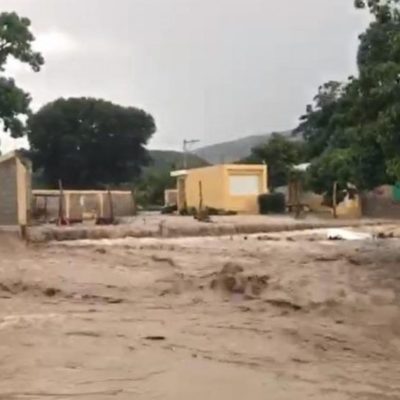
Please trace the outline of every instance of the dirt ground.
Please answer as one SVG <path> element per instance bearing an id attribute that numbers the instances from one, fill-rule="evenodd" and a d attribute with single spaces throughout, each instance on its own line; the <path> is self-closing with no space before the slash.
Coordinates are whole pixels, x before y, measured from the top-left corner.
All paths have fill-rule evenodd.
<path id="1" fill-rule="evenodd" d="M 66 240 L 98 239 L 105 238 L 112 239 L 128 237 L 184 237 L 217 236 L 239 234 L 246 234 L 262 232 L 275 232 L 344 226 L 376 225 L 391 222 L 387 220 L 369 219 L 336 220 L 319 215 L 309 214 L 298 220 L 289 215 L 247 215 L 225 216 L 212 216 L 210 223 L 199 222 L 190 216 L 185 217 L 176 215 L 161 215 L 157 213 L 142 213 L 133 217 L 119 218 L 117 225 L 95 226 L 93 220 L 82 224 L 74 224 L 70 226 L 59 227 L 54 224 L 37 225 L 29 228 L 27 233 L 30 241 L 38 243 L 53 240 L 61 241 Z"/>
<path id="2" fill-rule="evenodd" d="M 393 225 L 373 229 L 393 234 L 393 238 L 358 241 L 327 241 L 325 230 L 228 237 L 127 239 L 65 242 L 27 246 L 5 235 L 0 236 L 0 399 L 116 399 L 268 400 L 339 399 L 392 400 L 400 398 L 400 230 Z"/>

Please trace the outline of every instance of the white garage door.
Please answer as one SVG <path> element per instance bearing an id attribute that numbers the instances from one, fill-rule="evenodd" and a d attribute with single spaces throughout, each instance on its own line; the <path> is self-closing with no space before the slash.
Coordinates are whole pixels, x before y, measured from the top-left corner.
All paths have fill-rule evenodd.
<path id="1" fill-rule="evenodd" d="M 229 178 L 230 194 L 234 196 L 251 195 L 258 195 L 260 192 L 259 175 L 230 175 Z"/>

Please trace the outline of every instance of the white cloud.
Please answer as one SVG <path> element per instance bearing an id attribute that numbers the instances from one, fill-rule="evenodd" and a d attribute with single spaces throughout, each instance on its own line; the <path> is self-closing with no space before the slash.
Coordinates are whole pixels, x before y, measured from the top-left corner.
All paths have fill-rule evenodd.
<path id="1" fill-rule="evenodd" d="M 33 45 L 34 49 L 41 52 L 45 57 L 49 55 L 57 54 L 64 54 L 74 52 L 78 50 L 79 48 L 78 42 L 71 36 L 63 32 L 55 30 L 36 34 L 36 39 Z"/>
<path id="2" fill-rule="evenodd" d="M 0 130 L 0 149 L 2 153 L 2 154 L 23 148 L 29 148 L 29 146 L 28 141 L 26 137 L 15 139 L 14 139 L 9 136 L 10 135 L 5 133 Z"/>
<path id="3" fill-rule="evenodd" d="M 60 57 L 68 55 L 79 50 L 79 44 L 72 36 L 60 31 L 53 30 L 35 34 L 36 38 L 32 46 L 34 50 L 42 53 L 46 61 L 55 56 Z M 10 57 L 7 62 L 5 70 L 7 75 L 15 77 L 18 75 L 31 72 L 31 68 L 27 65 L 22 63 L 14 58 Z"/>
<path id="4" fill-rule="evenodd" d="M 10 76 L 15 77 L 16 75 L 30 71 L 30 67 L 27 66 L 27 65 L 20 62 L 19 61 L 12 58 L 9 58 L 5 67 L 5 71 L 7 76 Z"/>

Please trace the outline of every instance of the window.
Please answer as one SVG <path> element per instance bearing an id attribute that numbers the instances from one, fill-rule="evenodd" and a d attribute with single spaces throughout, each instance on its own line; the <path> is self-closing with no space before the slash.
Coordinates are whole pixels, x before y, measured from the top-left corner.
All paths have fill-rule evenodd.
<path id="1" fill-rule="evenodd" d="M 230 194 L 234 196 L 251 195 L 258 195 L 260 192 L 260 187 L 259 183 L 260 178 L 259 175 L 230 175 L 229 180 Z"/>

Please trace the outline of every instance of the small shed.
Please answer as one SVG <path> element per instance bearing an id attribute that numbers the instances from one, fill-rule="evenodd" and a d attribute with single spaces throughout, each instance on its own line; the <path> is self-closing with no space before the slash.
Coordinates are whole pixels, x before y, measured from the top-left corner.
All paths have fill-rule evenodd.
<path id="1" fill-rule="evenodd" d="M 6 154 L 0 157 L 0 225 L 5 226 L 26 226 L 29 222 L 31 198 L 31 169 L 29 160 L 23 157 L 17 150 Z"/>
<path id="2" fill-rule="evenodd" d="M 177 178 L 177 200 L 178 210 L 194 208 L 198 209 L 202 206 L 227 211 L 233 211 L 245 214 L 256 214 L 259 212 L 258 207 L 258 196 L 263 193 L 267 193 L 267 165 L 230 164 L 212 166 L 187 170 L 173 171 L 170 175 Z"/>

